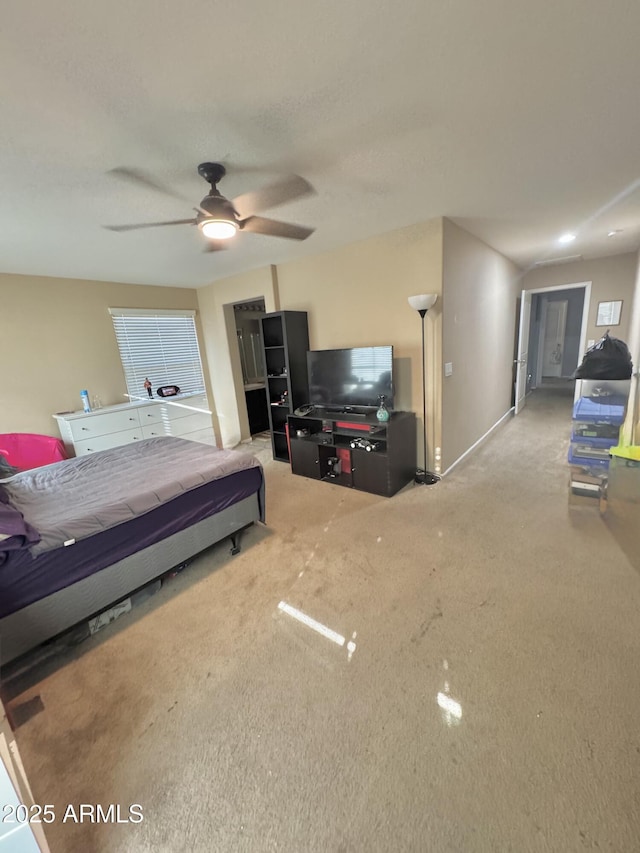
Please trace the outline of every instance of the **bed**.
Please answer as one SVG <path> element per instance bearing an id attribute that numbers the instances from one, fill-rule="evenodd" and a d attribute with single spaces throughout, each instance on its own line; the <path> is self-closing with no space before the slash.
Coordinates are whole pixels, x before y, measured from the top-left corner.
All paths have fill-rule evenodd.
<path id="1" fill-rule="evenodd" d="M 233 554 L 239 550 L 239 533 L 251 524 L 265 520 L 263 470 L 253 455 L 215 448 L 179 438 L 161 436 L 24 472 L 0 481 L 0 664 L 5 664 L 47 640 L 102 611 L 217 542 L 230 536 Z"/>

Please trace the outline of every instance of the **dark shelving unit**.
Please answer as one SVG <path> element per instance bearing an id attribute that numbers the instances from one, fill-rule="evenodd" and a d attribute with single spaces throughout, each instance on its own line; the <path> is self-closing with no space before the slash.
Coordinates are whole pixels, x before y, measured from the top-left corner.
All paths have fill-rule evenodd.
<path id="1" fill-rule="evenodd" d="M 292 473 L 389 497 L 414 480 L 416 465 L 416 421 L 414 412 L 393 412 L 388 422 L 380 423 L 374 413 L 363 418 L 354 419 L 347 414 L 318 414 L 302 417 L 292 415 L 288 417 Z M 361 438 L 375 445 L 373 450 L 351 447 L 352 439 Z M 336 473 L 335 459 L 340 460 L 339 469 Z M 300 430 L 307 434 L 299 436 Z"/>
<path id="2" fill-rule="evenodd" d="M 273 458 L 280 461 L 289 462 L 289 443 L 287 439 L 287 418 L 297 408 L 308 402 L 307 355 L 309 344 L 307 312 L 298 311 L 280 311 L 264 315 L 260 320 L 264 362 L 267 376 L 266 383 L 269 424 L 271 434 Z"/>

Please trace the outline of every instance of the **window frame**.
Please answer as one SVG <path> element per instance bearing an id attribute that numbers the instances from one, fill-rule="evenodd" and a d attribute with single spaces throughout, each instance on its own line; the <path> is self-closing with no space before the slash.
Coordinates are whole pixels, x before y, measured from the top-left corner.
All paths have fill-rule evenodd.
<path id="1" fill-rule="evenodd" d="M 145 378 L 149 376 L 154 394 L 157 388 L 168 385 L 178 385 L 182 394 L 195 394 L 206 393 L 206 388 L 196 321 L 196 311 L 189 309 L 157 309 L 109 308 L 128 395 L 131 400 L 143 400 L 148 398 L 144 386 Z M 145 337 L 150 347 L 149 364 L 140 358 L 140 351 L 145 345 Z M 173 341 L 168 340 L 171 334 Z"/>

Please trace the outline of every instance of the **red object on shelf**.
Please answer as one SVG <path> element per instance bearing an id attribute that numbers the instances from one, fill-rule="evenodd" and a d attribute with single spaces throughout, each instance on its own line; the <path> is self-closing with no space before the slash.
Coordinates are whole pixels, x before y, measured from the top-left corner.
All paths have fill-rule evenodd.
<path id="1" fill-rule="evenodd" d="M 370 429 L 369 424 L 364 424 L 360 422 L 356 423 L 336 421 L 336 428 L 344 428 L 362 431 L 363 432 L 369 433 Z"/>
<path id="2" fill-rule="evenodd" d="M 289 426 L 287 422 L 285 425 L 285 431 L 287 440 L 288 452 L 289 460 L 291 465 L 291 449 L 290 445 Z"/>
<path id="3" fill-rule="evenodd" d="M 351 454 L 349 448 L 337 448 L 336 453 L 341 462 L 341 468 L 342 472 L 350 474 L 351 470 Z"/>

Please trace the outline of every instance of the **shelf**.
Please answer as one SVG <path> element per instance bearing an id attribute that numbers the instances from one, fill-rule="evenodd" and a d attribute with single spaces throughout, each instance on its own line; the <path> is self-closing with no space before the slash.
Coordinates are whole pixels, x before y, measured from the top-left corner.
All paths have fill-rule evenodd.
<path id="1" fill-rule="evenodd" d="M 414 481 L 416 466 L 416 422 L 414 413 L 396 412 L 389 422 L 381 423 L 372 419 L 362 422 L 354 422 L 353 426 L 337 427 L 338 417 L 317 417 L 303 418 L 295 415 L 288 418 L 293 474 L 374 494 L 389 497 Z M 369 442 L 377 448 L 368 451 L 364 448 L 351 448 L 350 443 L 355 439 Z M 338 476 L 329 476 L 333 464 L 328 461 L 333 457 L 340 459 L 342 470 Z M 296 429 L 308 429 L 319 430 L 300 437 L 295 435 Z M 333 432 L 319 432 L 321 424 L 332 425 Z M 339 415 L 340 422 L 345 416 Z"/>
<path id="2" fill-rule="evenodd" d="M 364 429 L 357 429 L 337 428 L 333 430 L 333 435 L 341 435 L 349 438 L 356 437 L 367 438 L 371 440 L 386 440 L 386 430 L 383 428 L 379 430 L 370 431 L 368 428 Z"/>
<path id="3" fill-rule="evenodd" d="M 323 482 L 328 482 L 343 486 L 352 487 L 352 477 L 351 473 L 342 473 L 337 476 L 331 476 L 327 475 L 321 478 Z"/>
<path id="4" fill-rule="evenodd" d="M 291 441 L 297 441 L 315 444 L 322 446 L 335 446 L 331 436 L 319 433 L 315 433 L 307 436 L 299 437 L 294 434 L 291 437 Z"/>
<path id="5" fill-rule="evenodd" d="M 289 311 L 281 311 L 263 316 L 260 320 L 262 349 L 266 374 L 267 404 L 274 460 L 289 462 L 288 436 L 285 430 L 287 418 L 292 414 L 293 409 L 307 402 L 308 394 L 306 353 L 309 349 L 307 312 Z"/>

